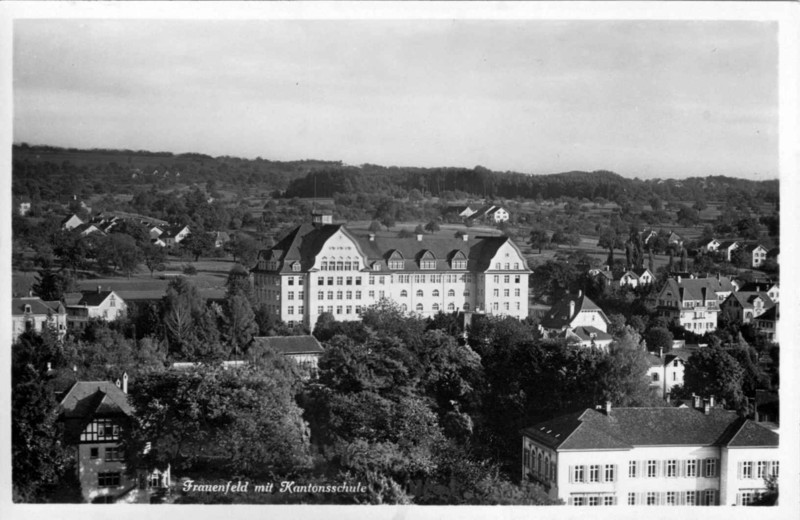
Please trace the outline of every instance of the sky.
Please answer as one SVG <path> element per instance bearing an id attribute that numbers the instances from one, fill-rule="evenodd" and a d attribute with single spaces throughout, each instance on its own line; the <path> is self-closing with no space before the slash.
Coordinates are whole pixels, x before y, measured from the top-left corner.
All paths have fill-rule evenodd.
<path id="1" fill-rule="evenodd" d="M 475 166 L 537 174 L 576 170 L 611 170 L 629 177 L 653 178 L 725 175 L 757 179 L 778 178 L 778 59 L 777 26 L 774 22 L 740 21 L 353 20 L 222 21 L 218 20 L 15 20 L 13 40 L 13 142 L 85 148 L 118 148 L 200 153 L 280 160 L 318 159 L 403 166 Z"/>

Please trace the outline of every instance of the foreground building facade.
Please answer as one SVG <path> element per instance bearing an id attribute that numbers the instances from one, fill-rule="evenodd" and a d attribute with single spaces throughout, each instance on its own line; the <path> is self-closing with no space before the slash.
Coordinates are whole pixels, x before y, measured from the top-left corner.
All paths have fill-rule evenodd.
<path id="1" fill-rule="evenodd" d="M 608 403 L 602 411 L 589 409 L 538 424 L 523 431 L 523 479 L 542 484 L 551 497 L 560 499 L 569 505 L 747 505 L 766 490 L 765 477 L 779 475 L 778 435 L 764 426 L 738 416 L 735 412 L 715 409 L 706 401 L 690 408 L 612 408 Z"/>
<path id="2" fill-rule="evenodd" d="M 271 312 L 290 325 L 303 324 L 312 328 L 322 312 L 329 312 L 339 321 L 358 320 L 362 310 L 384 299 L 392 300 L 404 311 L 426 317 L 442 312 L 463 311 L 512 316 L 523 320 L 528 314 L 528 278 L 531 271 L 517 246 L 506 236 L 445 236 L 443 232 L 435 235 L 417 235 L 407 238 L 354 232 L 339 224 L 332 224 L 329 216 L 316 215 L 313 223 L 298 226 L 272 248 L 261 252 L 253 275 L 255 292 L 259 302 L 268 305 Z"/>

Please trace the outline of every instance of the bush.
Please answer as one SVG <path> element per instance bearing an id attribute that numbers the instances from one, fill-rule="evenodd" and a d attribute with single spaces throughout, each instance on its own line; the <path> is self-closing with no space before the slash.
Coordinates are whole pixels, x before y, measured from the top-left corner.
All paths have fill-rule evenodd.
<path id="1" fill-rule="evenodd" d="M 183 265 L 183 274 L 188 275 L 195 275 L 197 274 L 197 270 L 195 266 L 191 263 Z"/>

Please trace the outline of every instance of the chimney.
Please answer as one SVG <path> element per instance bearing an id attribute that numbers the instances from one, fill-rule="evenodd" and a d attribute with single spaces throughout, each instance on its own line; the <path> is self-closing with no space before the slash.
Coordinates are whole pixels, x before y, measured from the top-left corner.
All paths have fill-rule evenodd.
<path id="1" fill-rule="evenodd" d="M 659 348 L 659 352 L 658 356 L 659 358 L 663 358 L 663 347 L 661 347 Z"/>
<path id="2" fill-rule="evenodd" d="M 682 278 L 679 274 L 677 277 L 677 282 L 680 284 L 682 280 Z"/>
<path id="3" fill-rule="evenodd" d="M 607 416 L 610 415 L 612 405 L 611 401 L 606 401 L 605 404 L 605 413 Z"/>
<path id="4" fill-rule="evenodd" d="M 702 305 L 705 305 L 707 300 L 707 287 L 703 287 L 701 288 L 702 300 Z"/>
<path id="5" fill-rule="evenodd" d="M 581 298 L 582 296 L 582 290 L 578 290 L 578 298 Z"/>
<path id="6" fill-rule="evenodd" d="M 49 372 L 53 369 L 52 368 L 51 362 L 47 362 L 47 372 Z"/>
<path id="7" fill-rule="evenodd" d="M 97 293 L 99 294 L 101 291 L 101 285 L 97 285 Z"/>
<path id="8" fill-rule="evenodd" d="M 416 237 L 417 241 L 422 241 L 423 235 L 421 234 L 417 234 Z"/>
<path id="9" fill-rule="evenodd" d="M 681 287 L 679 289 L 679 302 L 682 304 L 684 300 L 684 289 L 685 288 Z"/>
<path id="10" fill-rule="evenodd" d="M 570 300 L 569 305 L 569 314 L 568 318 L 571 320 L 575 312 L 575 302 L 574 300 Z"/>
<path id="11" fill-rule="evenodd" d="M 469 237 L 470 236 L 466 233 L 463 233 L 462 237 L 463 241 L 468 241 Z"/>
<path id="12" fill-rule="evenodd" d="M 703 409 L 704 415 L 709 415 L 710 411 L 710 403 L 708 399 L 704 399 L 703 402 Z"/>
<path id="13" fill-rule="evenodd" d="M 115 384 L 117 388 L 121 388 L 121 382 L 119 378 L 115 381 Z"/>
<path id="14" fill-rule="evenodd" d="M 719 272 L 717 274 L 717 279 L 719 283 L 721 280 L 721 276 Z"/>
<path id="15" fill-rule="evenodd" d="M 123 393 L 127 394 L 128 392 L 128 377 L 127 372 L 124 372 L 122 378 L 122 389 Z"/>
<path id="16" fill-rule="evenodd" d="M 694 393 L 692 393 L 693 404 L 693 408 L 698 409 L 700 408 L 700 396 L 699 396 Z"/>
<path id="17" fill-rule="evenodd" d="M 374 242 L 375 238 L 375 234 L 373 233 L 369 233 L 369 240 L 370 242 Z"/>
<path id="18" fill-rule="evenodd" d="M 711 408 L 713 408 L 715 405 L 715 398 L 712 394 L 709 399 L 709 403 Z"/>

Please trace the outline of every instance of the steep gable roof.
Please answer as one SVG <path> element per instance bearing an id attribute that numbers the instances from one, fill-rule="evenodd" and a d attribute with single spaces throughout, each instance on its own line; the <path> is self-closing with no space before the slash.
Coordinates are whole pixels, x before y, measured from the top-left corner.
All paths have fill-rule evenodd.
<path id="1" fill-rule="evenodd" d="M 760 425 L 739 417 L 735 412 L 714 408 L 706 415 L 703 411 L 690 408 L 663 407 L 659 408 L 614 408 L 609 413 L 588 409 L 578 414 L 572 414 L 541 423 L 523 430 L 524 435 L 559 450 L 630 449 L 637 446 L 667 446 L 682 445 L 705 446 L 718 445 L 741 446 L 777 446 L 778 436 Z"/>
<path id="2" fill-rule="evenodd" d="M 603 318 L 608 324 L 610 322 L 603 311 L 596 304 L 583 294 L 578 296 L 566 295 L 555 304 L 547 313 L 541 321 L 541 325 L 546 328 L 553 329 L 559 329 L 569 326 L 575 317 L 582 312 L 593 311 L 598 311 Z M 574 302 L 574 312 L 570 315 L 570 302 Z"/>
<path id="3" fill-rule="evenodd" d="M 724 292 L 733 292 L 733 286 L 728 277 L 709 277 L 707 278 L 700 278 L 688 279 L 684 278 L 679 282 L 673 278 L 668 279 L 660 294 L 662 298 L 668 292 L 672 293 L 671 299 L 679 300 L 680 296 L 680 289 L 683 289 L 684 300 L 703 300 L 702 291 L 704 287 L 707 291 L 705 296 L 709 299 L 716 299 L 717 293 Z"/>
<path id="4" fill-rule="evenodd" d="M 64 313 L 63 308 L 60 308 L 60 302 L 54 301 L 51 302 L 45 301 L 38 297 L 23 297 L 21 298 L 12 298 L 12 316 L 22 316 L 26 314 L 25 311 L 26 305 L 30 305 L 30 314 L 40 315 L 57 314 Z"/>
<path id="5" fill-rule="evenodd" d="M 760 297 L 764 302 L 764 308 L 772 307 L 774 304 L 768 293 L 764 292 L 738 291 L 730 294 L 726 300 L 727 302 L 729 300 L 736 303 L 743 308 L 748 309 L 754 308 L 754 303 L 755 299 Z"/>
<path id="6" fill-rule="evenodd" d="M 127 395 L 111 381 L 76 381 L 63 397 L 60 403 L 61 414 L 66 418 L 87 418 L 97 414 L 120 414 L 131 415 L 133 411 L 127 400 Z"/>
<path id="7" fill-rule="evenodd" d="M 580 326 L 570 330 L 570 334 L 578 337 L 581 342 L 589 342 L 593 340 L 596 342 L 603 342 L 612 340 L 613 336 L 593 326 Z"/>
<path id="8" fill-rule="evenodd" d="M 96 307 L 102 305 L 105 300 L 115 291 L 82 291 L 80 298 L 75 305 Z M 115 295 L 116 299 L 120 299 L 119 296 Z"/>

